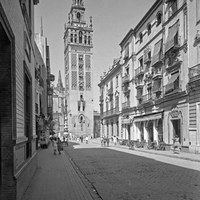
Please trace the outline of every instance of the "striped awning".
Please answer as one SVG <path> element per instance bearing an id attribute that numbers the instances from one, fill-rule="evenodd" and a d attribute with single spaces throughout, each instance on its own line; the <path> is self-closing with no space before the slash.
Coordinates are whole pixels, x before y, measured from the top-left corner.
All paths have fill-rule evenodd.
<path id="1" fill-rule="evenodd" d="M 168 32 L 167 43 L 166 41 L 165 48 L 165 52 L 169 51 L 175 44 L 175 37 L 178 32 L 179 25 L 179 21 L 177 21 L 177 22 L 170 27 L 169 26 Z"/>
<path id="2" fill-rule="evenodd" d="M 166 86 L 166 92 L 174 89 L 174 82 L 178 79 L 179 75 L 179 73 L 175 73 L 177 74 L 173 74 L 169 80 L 167 85 Z"/>
<path id="3" fill-rule="evenodd" d="M 157 42 L 154 47 L 154 50 L 152 58 L 152 66 L 158 62 L 159 60 L 160 62 L 161 54 L 162 40 L 161 40 Z"/>
<path id="4" fill-rule="evenodd" d="M 162 117 L 162 113 L 155 113 L 157 114 L 148 115 L 144 116 L 146 115 L 142 116 L 134 117 L 134 121 L 132 122 L 138 123 L 136 122 L 148 121 L 152 120 L 161 119 Z"/>

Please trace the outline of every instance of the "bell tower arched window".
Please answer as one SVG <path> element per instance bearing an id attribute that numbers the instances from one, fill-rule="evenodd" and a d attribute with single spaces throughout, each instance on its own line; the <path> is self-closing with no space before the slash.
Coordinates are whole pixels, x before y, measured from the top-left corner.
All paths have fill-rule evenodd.
<path id="1" fill-rule="evenodd" d="M 82 35 L 83 35 L 81 31 L 79 33 L 79 43 L 82 43 Z"/>
<path id="2" fill-rule="evenodd" d="M 73 43 L 73 33 L 72 35 L 71 33 L 70 38 L 71 43 Z"/>
<path id="3" fill-rule="evenodd" d="M 92 37 L 88 36 L 88 43 L 90 46 L 91 42 L 91 38 Z"/>

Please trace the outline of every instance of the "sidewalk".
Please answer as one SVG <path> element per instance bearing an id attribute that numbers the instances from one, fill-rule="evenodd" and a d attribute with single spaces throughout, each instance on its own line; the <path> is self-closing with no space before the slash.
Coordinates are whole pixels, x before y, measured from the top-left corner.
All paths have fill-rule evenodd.
<path id="1" fill-rule="evenodd" d="M 130 147 L 123 145 L 116 144 L 118 145 L 114 145 L 113 142 L 110 142 L 109 146 L 112 147 L 116 148 L 120 148 L 127 149 L 129 151 L 136 151 L 145 153 L 150 154 L 160 155 L 168 157 L 171 157 L 179 159 L 188 160 L 196 162 L 200 162 L 200 154 L 189 153 L 181 152 L 178 154 L 176 154 L 171 151 L 164 151 L 154 150 L 150 150 L 142 148 L 136 148 L 133 150 L 128 148 Z M 100 146 L 100 138 L 94 138 L 96 139 L 91 139 L 90 142 L 95 144 L 99 144 Z"/>
<path id="2" fill-rule="evenodd" d="M 92 196 L 86 186 L 76 172 L 71 163 L 68 157 L 67 157 L 63 151 L 60 156 L 59 154 L 53 156 L 53 150 L 50 144 L 48 149 L 39 150 L 38 155 L 38 168 L 35 175 L 22 200 L 93 200 Z"/>

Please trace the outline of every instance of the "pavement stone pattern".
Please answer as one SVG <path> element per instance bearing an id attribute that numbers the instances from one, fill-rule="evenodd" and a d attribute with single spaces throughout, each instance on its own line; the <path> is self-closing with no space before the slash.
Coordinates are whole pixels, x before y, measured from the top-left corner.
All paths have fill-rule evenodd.
<path id="1" fill-rule="evenodd" d="M 94 186 L 103 200 L 146 200 L 150 199 L 157 200 L 200 200 L 200 163 L 188 160 L 178 159 L 174 157 L 153 154 L 138 151 L 130 150 L 127 148 L 112 147 L 105 148 L 100 146 L 100 144 L 96 145 L 90 141 L 89 144 L 82 143 L 78 144 L 73 144 L 73 148 L 69 149 L 67 153 L 71 156 L 81 172 Z M 174 154 L 170 150 L 167 155 Z M 194 171 L 193 165 L 197 166 Z M 186 166 L 187 162 L 189 166 Z"/>
<path id="2" fill-rule="evenodd" d="M 123 180 L 126 184 L 127 179 L 119 179 L 111 181 L 111 185 L 108 185 L 105 191 L 105 179 L 116 172 L 110 169 L 109 174 L 106 174 L 104 167 L 92 161 L 88 164 L 86 159 L 84 162 L 86 168 L 90 165 L 94 167 L 93 169 L 89 171 L 81 169 L 73 159 L 68 152 L 68 147 L 64 147 L 65 152 L 60 155 L 53 155 L 53 150 L 50 144 L 49 149 L 41 149 L 38 153 L 38 168 L 34 177 L 31 183 L 23 197 L 22 200 L 99 200 L 114 199 L 111 195 L 110 191 L 113 189 L 112 184 L 122 184 Z M 149 158 L 170 164 L 174 164 L 179 166 L 183 166 L 189 169 L 200 170 L 200 155 L 186 153 L 174 154 L 170 151 L 159 151 L 139 149 L 131 150 L 126 146 L 115 145 L 111 142 L 108 149 L 122 152 L 123 153 L 133 154 L 137 156 Z M 135 194 L 130 197 L 129 191 L 124 191 L 123 195 L 118 192 L 118 199 L 122 200 L 135 199 L 139 200 L 150 199 L 159 199 L 161 197 L 156 193 L 148 193 L 142 194 L 142 191 L 140 187 L 132 189 L 139 191 L 140 195 Z M 94 139 L 89 141 L 89 144 L 81 143 L 72 147 L 75 149 L 96 149 L 100 148 L 106 150 L 107 148 L 101 146 L 99 139 Z M 147 184 L 143 186 L 150 191 L 148 183 L 156 174 L 153 174 L 145 168 L 147 174 L 143 173 L 142 179 L 145 179 Z M 193 200 L 196 198 L 187 198 L 187 195 L 181 197 L 181 194 L 177 194 L 177 199 L 186 199 Z M 113 158 L 113 165 L 117 166 L 118 162 Z M 164 199 L 171 198 L 170 194 L 166 194 Z M 195 180 L 195 177 L 191 174 L 190 178 Z M 169 178 L 173 181 L 173 176 Z M 94 184 L 98 179 L 98 184 Z M 100 195 L 104 193 L 104 198 Z M 137 172 L 141 174 L 142 170 Z M 183 180 L 180 175 L 180 181 Z M 130 187 L 134 186 L 130 183 Z M 98 170 L 102 171 L 97 173 Z M 189 197 L 192 194 L 188 194 Z"/>
<path id="3" fill-rule="evenodd" d="M 53 150 L 51 146 L 47 149 L 43 149 L 39 151 L 38 160 L 38 168 L 34 177 L 31 183 L 23 197 L 22 200 L 93 200 L 93 199 L 90 193 L 86 188 L 86 187 L 74 169 L 69 160 L 63 152 L 61 154 L 53 155 Z"/>

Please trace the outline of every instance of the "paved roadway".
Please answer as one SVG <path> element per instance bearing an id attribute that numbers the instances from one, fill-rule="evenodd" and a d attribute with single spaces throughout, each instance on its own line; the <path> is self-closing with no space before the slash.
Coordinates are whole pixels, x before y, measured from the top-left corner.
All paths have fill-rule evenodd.
<path id="1" fill-rule="evenodd" d="M 71 161 L 78 174 L 82 173 L 85 179 L 89 181 L 93 189 L 99 195 L 99 199 L 108 200 L 200 200 L 200 162 L 192 162 L 192 161 L 150 154 L 126 149 L 111 147 L 107 148 L 103 148 L 95 144 L 87 144 L 83 143 L 79 144 L 71 143 L 69 147 L 65 148 L 65 152 Z"/>

